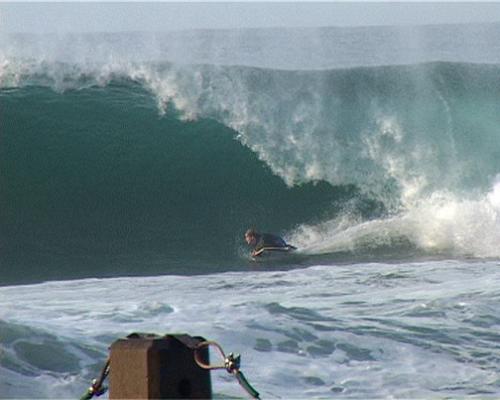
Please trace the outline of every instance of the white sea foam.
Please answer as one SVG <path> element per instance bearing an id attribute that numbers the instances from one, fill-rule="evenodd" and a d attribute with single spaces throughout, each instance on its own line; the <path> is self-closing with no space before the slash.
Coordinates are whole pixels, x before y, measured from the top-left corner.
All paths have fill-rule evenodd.
<path id="1" fill-rule="evenodd" d="M 0 288 L 0 313 L 3 354 L 7 352 L 20 367 L 1 361 L 0 388 L 11 397 L 76 397 L 85 391 L 91 377 L 96 375 L 111 342 L 132 332 L 172 333 L 186 332 L 218 341 L 227 350 L 242 353 L 242 370 L 263 397 L 322 398 L 336 395 L 352 398 L 454 396 L 459 397 L 481 392 L 483 397 L 498 398 L 498 366 L 494 361 L 499 355 L 495 337 L 500 319 L 495 301 L 498 296 L 499 273 L 496 263 L 439 262 L 412 264 L 375 264 L 336 266 L 321 266 L 286 272 L 266 272 L 226 273 L 207 276 L 97 279 Z M 244 395 L 236 382 L 221 372 L 213 374 L 215 392 L 236 396 Z M 59 353 L 49 371 L 40 360 L 44 343 L 58 343 L 52 351 Z M 22 343 L 42 344 L 35 355 L 21 353 Z M 78 358 L 78 368 L 62 361 L 69 353 Z M 17 340 L 7 335 L 9 329 L 18 329 Z M 18 327 L 32 327 L 28 331 Z"/>
<path id="2" fill-rule="evenodd" d="M 347 214 L 335 219 L 323 222 L 317 225 L 303 225 L 290 232 L 289 242 L 295 243 L 307 253 L 318 254 L 347 251 L 360 252 L 385 246 L 392 246 L 396 249 L 402 243 L 408 242 L 413 246 L 428 254 L 445 254 L 458 256 L 489 257 L 500 258 L 500 203 L 499 199 L 500 185 L 497 177 L 490 191 L 475 198 L 465 199 L 448 192 L 436 192 L 426 198 L 420 199 L 407 208 L 390 217 L 365 221 Z"/>

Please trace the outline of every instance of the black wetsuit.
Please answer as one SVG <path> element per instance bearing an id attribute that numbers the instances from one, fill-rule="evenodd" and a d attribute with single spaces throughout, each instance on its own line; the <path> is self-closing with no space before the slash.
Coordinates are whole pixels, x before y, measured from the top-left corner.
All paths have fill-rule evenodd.
<path id="1" fill-rule="evenodd" d="M 262 233 L 257 236 L 257 242 L 253 251 L 257 252 L 263 248 L 272 247 L 283 248 L 290 247 L 294 247 L 288 245 L 282 238 L 276 235 L 266 233 Z"/>

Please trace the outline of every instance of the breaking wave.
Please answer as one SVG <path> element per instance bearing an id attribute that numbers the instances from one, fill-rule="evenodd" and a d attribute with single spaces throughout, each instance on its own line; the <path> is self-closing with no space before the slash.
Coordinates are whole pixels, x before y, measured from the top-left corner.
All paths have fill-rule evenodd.
<path id="1" fill-rule="evenodd" d="M 66 62 L 2 57 L 0 64 L 0 96 L 3 127 L 1 158 L 3 255 L 9 263 L 20 262 L 34 280 L 59 276 L 64 265 L 80 265 L 68 272 L 72 276 L 159 273 L 170 267 L 182 272 L 197 272 L 212 268 L 228 268 L 244 262 L 241 234 L 248 225 L 279 232 L 301 247 L 304 254 L 374 257 L 428 255 L 498 257 L 500 194 L 500 145 L 499 138 L 500 66 L 492 64 L 433 62 L 408 65 L 369 66 L 320 70 L 287 70 L 237 66 L 115 60 L 104 62 Z M 41 256 L 57 267 L 37 268 Z"/>

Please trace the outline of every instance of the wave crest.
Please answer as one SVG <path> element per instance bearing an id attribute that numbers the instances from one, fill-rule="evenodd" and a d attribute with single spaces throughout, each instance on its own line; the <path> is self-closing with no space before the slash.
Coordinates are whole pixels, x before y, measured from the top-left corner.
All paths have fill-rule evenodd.
<path id="1" fill-rule="evenodd" d="M 154 97 L 160 114 L 173 113 L 183 120 L 215 120 L 236 131 L 238 140 L 250 149 L 290 187 L 323 180 L 335 187 L 355 186 L 363 194 L 383 203 L 390 218 L 379 220 L 373 215 L 370 220 L 353 218 L 347 213 L 341 218 L 311 228 L 307 224 L 298 230 L 305 239 L 296 238 L 297 243 L 318 252 L 352 249 L 368 243 L 360 238 L 368 235 L 370 244 L 380 247 L 403 237 L 413 245 L 426 251 L 453 249 L 463 254 L 490 256 L 497 254 L 493 244 L 498 237 L 498 209 L 491 201 L 491 182 L 500 170 L 497 105 L 500 101 L 500 67 L 495 65 L 436 63 L 401 66 L 340 69 L 321 71 L 288 71 L 232 66 L 196 65 L 178 65 L 167 63 L 135 62 L 81 63 L 77 64 L 5 60 L 0 61 L 0 85 L 3 89 L 45 85 L 61 93 L 98 86 L 105 87 L 117 83 L 143 87 Z M 480 225 L 488 227 L 481 232 Z"/>

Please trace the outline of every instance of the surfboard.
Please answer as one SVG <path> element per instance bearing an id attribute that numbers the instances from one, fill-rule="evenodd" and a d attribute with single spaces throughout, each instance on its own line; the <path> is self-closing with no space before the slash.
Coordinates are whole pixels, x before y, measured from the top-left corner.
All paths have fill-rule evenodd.
<path id="1" fill-rule="evenodd" d="M 254 257 L 258 257 L 266 253 L 277 253 L 275 252 L 287 253 L 296 250 L 296 247 L 289 245 L 285 247 L 264 247 L 260 249 L 251 256 Z"/>

